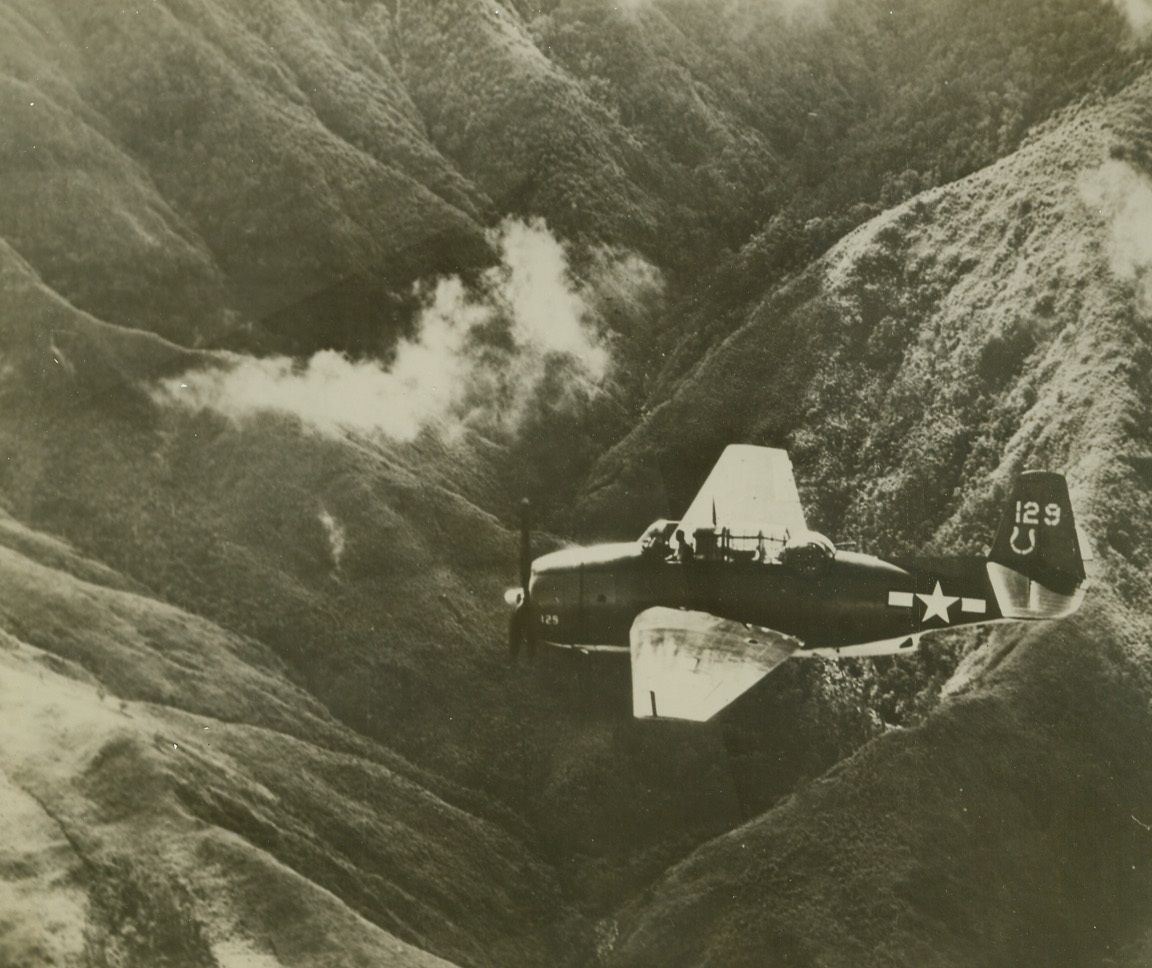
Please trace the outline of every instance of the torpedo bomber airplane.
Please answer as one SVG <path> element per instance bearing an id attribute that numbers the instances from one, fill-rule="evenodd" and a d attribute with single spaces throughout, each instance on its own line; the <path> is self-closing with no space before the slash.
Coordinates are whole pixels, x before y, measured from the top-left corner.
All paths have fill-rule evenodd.
<path id="1" fill-rule="evenodd" d="M 1057 473 L 1030 470 L 1017 477 L 988 557 L 881 558 L 837 548 L 828 539 L 807 529 L 788 454 L 783 450 L 744 445 L 728 446 L 680 522 L 656 521 L 637 542 L 561 550 L 531 561 L 526 519 L 521 535 L 521 588 L 510 591 L 512 651 L 538 642 L 581 650 L 630 653 L 635 717 L 707 721 L 790 657 L 883 655 L 914 651 L 924 633 L 978 623 L 1063 618 L 1077 611 L 1088 587 L 1066 481 Z"/>

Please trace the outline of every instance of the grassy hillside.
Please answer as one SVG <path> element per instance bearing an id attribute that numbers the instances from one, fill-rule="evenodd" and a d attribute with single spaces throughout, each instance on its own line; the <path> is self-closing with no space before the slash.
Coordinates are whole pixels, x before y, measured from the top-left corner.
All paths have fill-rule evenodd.
<path id="1" fill-rule="evenodd" d="M 493 259 L 482 230 L 506 215 L 544 217 L 566 239 L 630 246 L 675 275 L 689 301 L 668 317 L 696 325 L 796 267 L 882 207 L 1011 152 L 1028 126 L 1091 87 L 1114 88 L 1133 60 L 1119 13 L 1087 0 L 1036 0 L 1025 5 L 932 3 L 832 5 L 806 17 L 765 4 L 663 0 L 620 7 L 597 0 L 494 6 L 470 2 L 247 5 L 221 0 L 152 4 L 128 16 L 117 5 L 7 0 L 0 8 L 5 99 L 0 233 L 56 291 L 101 318 L 158 332 L 181 343 L 309 352 L 327 347 L 382 354 L 413 321 L 412 283 L 436 273 L 474 269 Z M 722 287 L 698 285 L 693 276 L 718 262 L 727 267 Z"/>
<path id="2" fill-rule="evenodd" d="M 362 964 L 366 958 L 390 964 L 445 964 L 426 950 L 472 965 L 541 962 L 558 944 L 551 932 L 566 916 L 553 878 L 525 846 L 521 835 L 469 811 L 480 802 L 339 725 L 317 701 L 286 678 L 283 665 L 262 645 L 149 597 L 91 580 L 116 577 L 57 542 L 5 521 L 1 565 L 5 725 L 2 764 L 10 856 L 0 888 L 7 898 L 0 948 L 5 963 L 228 965 L 261 958 L 281 964 Z"/>
<path id="3" fill-rule="evenodd" d="M 286 673 L 339 720 L 430 771 L 479 794 L 465 805 L 502 821 L 532 827 L 537 855 L 559 865 L 600 906 L 653 874 L 686 848 L 738 820 L 738 807 L 715 734 L 679 735 L 642 731 L 627 717 L 627 669 L 614 665 L 602 681 L 566 664 L 544 661 L 534 670 L 508 669 L 503 589 L 514 580 L 516 538 L 475 503 L 495 500 L 491 461 L 507 451 L 467 435 L 451 445 L 427 435 L 407 444 L 319 430 L 276 410 L 229 418 L 210 411 L 189 411 L 153 398 L 154 381 L 173 372 L 173 364 L 219 365 L 221 361 L 189 354 L 146 334 L 102 324 L 68 307 L 12 256 L 6 283 L 18 311 L 3 329 L 5 354 L 24 363 L 3 391 L 4 497 L 14 516 L 61 535 L 156 595 L 260 643 L 283 661 Z M 696 782 L 690 797 L 676 793 L 689 776 Z M 174 687 L 160 697 L 175 702 L 183 689 Z M 615 859 L 625 845 L 637 853 Z"/>
<path id="4" fill-rule="evenodd" d="M 0 232 L 63 295 L 91 312 L 188 342 L 261 344 L 257 323 L 284 345 L 373 346 L 399 324 L 396 303 L 407 284 L 420 275 L 489 258 L 477 220 L 486 203 L 428 144 L 421 121 L 375 41 L 372 21 L 353 20 L 341 9 L 298 5 L 276 10 L 207 2 L 149 5 L 128 16 L 115 4 L 48 6 L 15 1 L 5 4 L 4 83 L 15 110 L 5 112 L 6 167 L 20 176 L 4 182 Z M 325 313 L 309 301 L 326 292 L 333 311 Z"/>
<path id="5" fill-rule="evenodd" d="M 1002 494 L 1014 473 L 1030 467 L 1060 468 L 1069 474 L 1079 517 L 1097 554 L 1097 587 L 1083 616 L 1068 625 L 999 631 L 983 643 L 952 688 L 956 696 L 921 725 L 878 738 L 836 770 L 757 820 L 700 850 L 627 910 L 613 964 L 1021 964 L 1139 963 L 1148 857 L 1144 816 L 1150 803 L 1147 622 L 1148 482 L 1140 470 L 1148 445 L 1148 228 L 1152 185 L 1146 160 L 1149 83 L 1143 79 L 1106 107 L 1069 114 L 1011 158 L 950 187 L 918 197 L 855 232 L 791 286 L 775 294 L 607 459 L 585 498 L 589 520 L 659 497 L 658 480 L 675 504 L 693 468 L 729 438 L 789 446 L 814 525 L 878 551 L 977 551 L 990 541 Z M 878 663 L 865 672 L 883 688 L 887 669 Z"/>
<path id="6" fill-rule="evenodd" d="M 140 8 L 0 0 L 0 127 L 0 627 L 5 635 L 3 794 L 20 823 L 0 890 L 20 913 L 47 906 L 54 918 L 3 920 L 0 948 L 7 958 L 98 965 L 277 963 L 644 964 L 762 961 L 959 960 L 975 944 L 990 962 L 1140 960 L 1145 832 L 1148 545 L 1149 91 L 1144 54 L 1115 7 L 1084 0 L 824 4 L 814 13 L 740 0 L 478 4 L 167 2 Z M 789 667 L 701 730 L 633 722 L 624 665 L 549 654 L 532 668 L 508 668 L 502 590 L 515 579 L 514 505 L 522 492 L 538 499 L 540 552 L 573 535 L 630 538 L 660 512 L 678 513 L 723 446 L 734 439 L 790 447 L 813 525 L 878 552 L 977 551 L 988 541 L 1006 481 L 1034 463 L 1066 470 L 1102 570 L 1093 610 L 1069 628 L 944 638 L 910 661 Z M 928 716 L 962 658 L 951 701 Z"/>
<path id="7" fill-rule="evenodd" d="M 887 734 L 774 810 L 698 851 L 627 912 L 610 965 L 803 965 L 1140 964 L 1124 954 L 1146 928 L 1149 845 L 1144 819 L 1152 794 L 1147 766 L 1152 730 L 1148 715 L 1149 659 L 1143 631 L 1119 627 L 1097 603 L 1083 619 L 1055 629 L 997 635 L 1000 666 L 917 728 Z"/>
<path id="8" fill-rule="evenodd" d="M 585 518 L 600 525 L 614 513 L 621 529 L 632 531 L 664 493 L 674 511 L 728 439 L 746 438 L 788 445 L 815 525 L 839 533 L 849 519 L 857 537 L 892 552 L 957 514 L 973 525 L 998 512 L 990 487 L 1031 462 L 1096 471 L 1106 452 L 1137 456 L 1144 446 L 1142 423 L 1121 417 L 1141 407 L 1146 255 L 1139 236 L 1147 191 L 1144 79 L 1105 109 L 1072 112 L 1009 159 L 948 188 L 929 192 L 874 219 L 789 284 L 770 291 L 739 330 L 714 348 L 689 377 L 648 401 L 652 414 L 605 460 L 585 495 Z M 982 503 L 969 496 L 983 489 Z"/>

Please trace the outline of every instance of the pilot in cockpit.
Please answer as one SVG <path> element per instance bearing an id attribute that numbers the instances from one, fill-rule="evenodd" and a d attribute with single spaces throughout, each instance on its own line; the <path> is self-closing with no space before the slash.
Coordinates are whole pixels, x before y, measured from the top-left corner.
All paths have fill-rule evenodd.
<path id="1" fill-rule="evenodd" d="M 804 530 L 790 536 L 777 557 L 778 562 L 803 574 L 816 574 L 823 570 L 835 555 L 836 551 L 834 543 L 823 535 L 816 532 Z"/>
<path id="2" fill-rule="evenodd" d="M 670 546 L 670 538 L 676 527 L 676 522 L 661 519 L 651 524 L 641 537 L 640 543 L 642 553 L 645 557 L 665 559 L 674 553 Z"/>

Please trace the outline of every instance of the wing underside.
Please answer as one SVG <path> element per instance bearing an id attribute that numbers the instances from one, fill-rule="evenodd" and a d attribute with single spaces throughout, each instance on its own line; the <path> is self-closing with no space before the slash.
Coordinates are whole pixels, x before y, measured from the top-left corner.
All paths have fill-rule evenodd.
<path id="1" fill-rule="evenodd" d="M 714 716 L 786 660 L 802 645 L 799 640 L 775 631 L 751 627 L 701 612 L 655 607 L 642 612 L 634 621 L 631 631 L 631 654 L 634 716 L 638 718 L 661 718 L 704 721 Z"/>
<path id="2" fill-rule="evenodd" d="M 683 516 L 680 523 L 686 534 L 691 535 L 699 528 L 726 528 L 733 533 L 755 535 L 759 532 L 768 537 L 782 540 L 807 528 L 788 453 L 784 450 L 748 445 L 731 445 L 725 449 L 709 476 Z"/>

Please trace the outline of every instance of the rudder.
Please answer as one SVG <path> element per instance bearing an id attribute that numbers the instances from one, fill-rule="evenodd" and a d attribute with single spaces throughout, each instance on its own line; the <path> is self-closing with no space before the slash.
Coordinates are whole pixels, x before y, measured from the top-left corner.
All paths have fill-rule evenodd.
<path id="1" fill-rule="evenodd" d="M 1020 475 L 1016 480 L 989 556 L 989 570 L 1003 613 L 1009 617 L 1056 617 L 1074 610 L 1079 605 L 1086 575 L 1066 480 L 1060 473 L 1031 471 Z"/>

